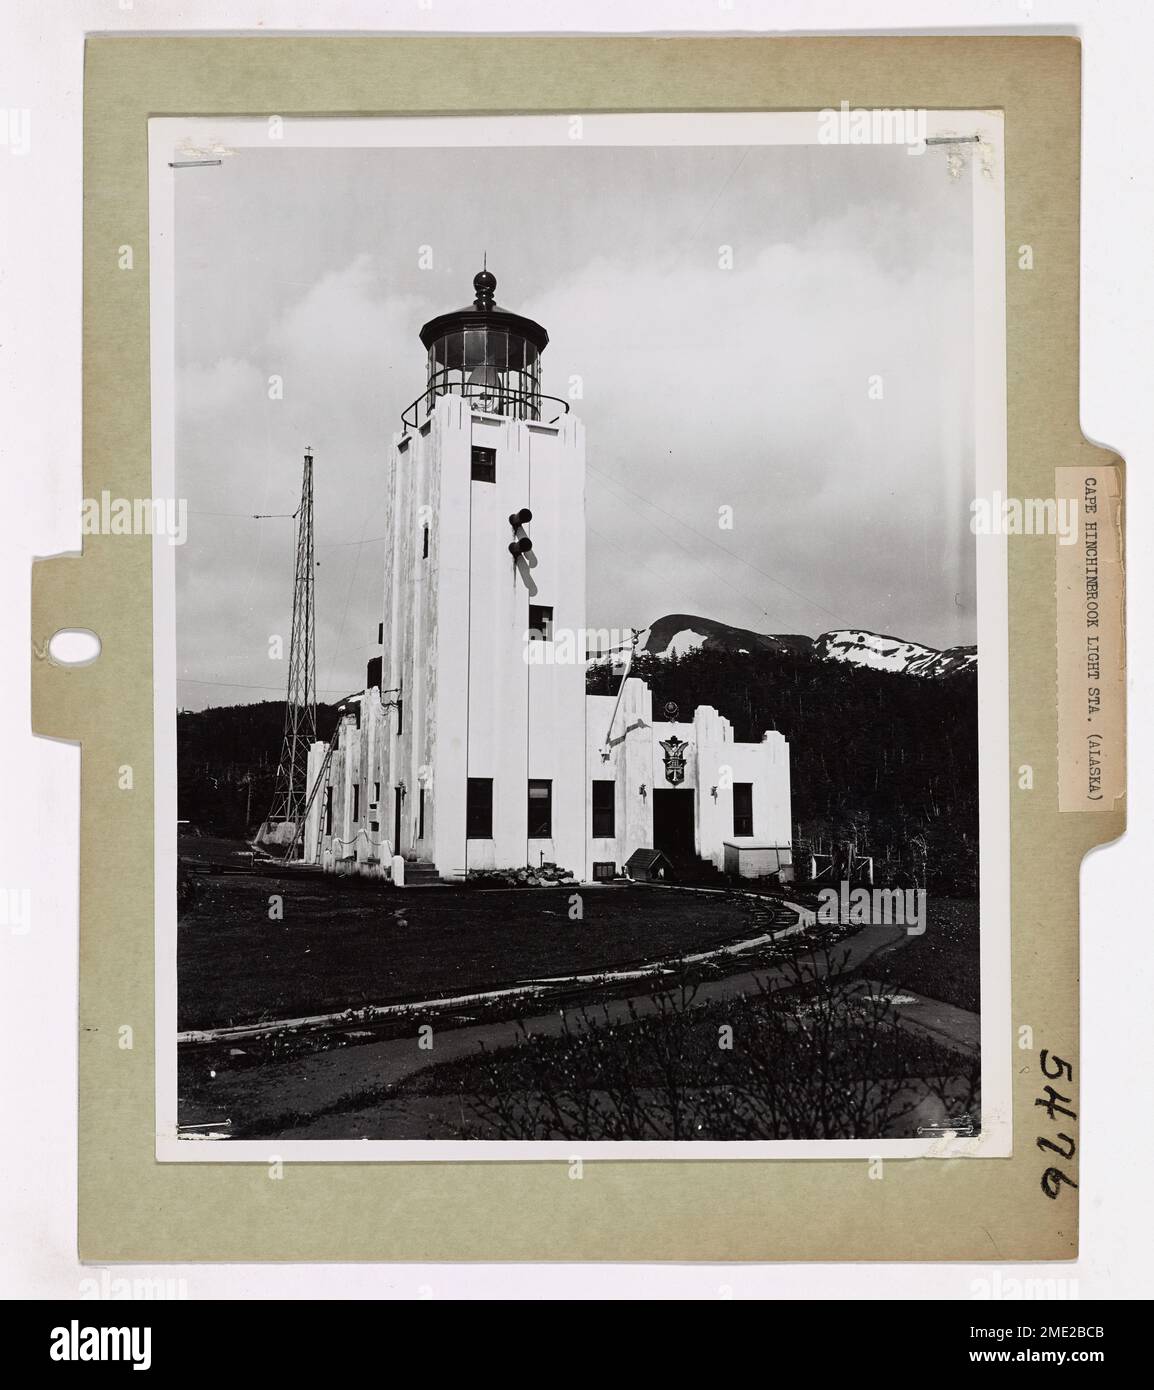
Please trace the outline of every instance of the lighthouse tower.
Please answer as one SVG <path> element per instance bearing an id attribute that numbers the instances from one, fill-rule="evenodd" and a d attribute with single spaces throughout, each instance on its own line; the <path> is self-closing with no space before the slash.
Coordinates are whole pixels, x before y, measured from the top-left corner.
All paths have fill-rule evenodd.
<path id="1" fill-rule="evenodd" d="M 496 277 L 486 269 L 475 275 L 473 302 L 426 322 L 419 335 L 427 356 L 427 388 L 404 413 L 386 473 L 386 549 L 379 672 L 373 669 L 357 715 L 360 770 L 345 766 L 340 780 L 361 782 L 356 798 L 367 826 L 353 854 L 387 864 L 395 854 L 451 880 L 479 868 L 555 863 L 582 878 L 585 868 L 585 433 L 565 402 L 541 393 L 541 359 L 549 338 L 543 326 L 496 304 Z"/>
<path id="2" fill-rule="evenodd" d="M 304 858 L 331 871 L 386 875 L 399 882 L 553 863 L 586 882 L 631 873 L 698 872 L 702 861 L 735 877 L 793 876 L 789 746 L 780 732 L 767 730 L 756 743 L 737 742 L 731 722 L 709 704 L 656 721 L 645 681 L 629 676 L 614 695 L 585 695 L 585 432 L 564 401 L 541 393 L 541 360 L 549 339 L 542 325 L 496 304 L 496 278 L 485 268 L 474 279 L 474 301 L 423 325 L 427 386 L 403 414 L 385 474 L 386 544 L 379 654 L 368 663 L 365 689 L 342 703 L 332 744 L 314 743 L 309 753 Z"/>

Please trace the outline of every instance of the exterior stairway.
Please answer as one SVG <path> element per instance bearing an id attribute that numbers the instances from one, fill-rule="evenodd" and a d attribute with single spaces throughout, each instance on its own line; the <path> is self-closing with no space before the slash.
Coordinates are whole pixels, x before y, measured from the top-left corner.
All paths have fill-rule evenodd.
<path id="1" fill-rule="evenodd" d="M 730 885 L 724 873 L 715 866 L 712 860 L 701 858 L 694 854 L 673 855 L 666 851 L 673 865 L 674 876 L 673 881 L 686 886 L 723 889 Z"/>
<path id="2" fill-rule="evenodd" d="M 729 886 L 729 881 L 724 873 L 716 867 L 712 860 L 703 858 L 695 858 L 692 863 L 692 869 L 686 873 L 686 881 L 698 886 L 723 888 Z"/>
<path id="3" fill-rule="evenodd" d="M 440 886 L 443 882 L 434 866 L 430 864 L 412 860 L 405 860 L 404 872 L 406 888 L 415 887 Z"/>

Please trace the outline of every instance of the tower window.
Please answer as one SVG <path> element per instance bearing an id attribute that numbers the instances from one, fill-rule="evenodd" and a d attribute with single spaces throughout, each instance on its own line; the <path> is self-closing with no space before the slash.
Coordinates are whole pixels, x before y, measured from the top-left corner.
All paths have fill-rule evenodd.
<path id="1" fill-rule="evenodd" d="M 403 733 L 404 721 L 404 706 L 403 699 L 398 698 L 396 702 L 397 722 L 396 734 L 399 738 Z"/>
<path id="2" fill-rule="evenodd" d="M 530 605 L 529 610 L 528 639 L 532 641 L 553 641 L 553 610 L 552 606 Z"/>
<path id="3" fill-rule="evenodd" d="M 733 835 L 740 837 L 749 837 L 753 835 L 752 783 L 735 783 L 733 785 Z"/>
<path id="4" fill-rule="evenodd" d="M 325 804 L 325 834 L 330 836 L 332 832 L 333 810 L 333 787 L 330 785 L 326 787 Z"/>
<path id="5" fill-rule="evenodd" d="M 530 779 L 528 783 L 528 838 L 550 838 L 552 834 L 551 814 L 552 792 L 552 781 L 547 779 Z"/>
<path id="6" fill-rule="evenodd" d="M 496 448 L 481 446 L 472 446 L 471 455 L 471 480 L 489 483 L 495 483 L 496 463 Z"/>
<path id="7" fill-rule="evenodd" d="M 354 822 L 359 821 L 360 817 L 360 783 L 355 783 L 352 788 L 353 794 L 352 818 Z"/>
<path id="8" fill-rule="evenodd" d="M 425 835 L 425 819 L 426 789 L 422 786 L 419 790 L 418 813 L 418 839 L 423 840 Z"/>
<path id="9" fill-rule="evenodd" d="M 602 779 L 592 780 L 592 834 L 594 838 L 615 838 L 615 798 L 616 786 L 614 780 Z"/>
<path id="10" fill-rule="evenodd" d="M 429 552 L 429 527 L 425 524 L 423 531 L 422 558 L 428 558 Z"/>
<path id="11" fill-rule="evenodd" d="M 467 778 L 466 828 L 467 839 L 492 839 L 492 793 L 493 783 L 491 778 Z"/>

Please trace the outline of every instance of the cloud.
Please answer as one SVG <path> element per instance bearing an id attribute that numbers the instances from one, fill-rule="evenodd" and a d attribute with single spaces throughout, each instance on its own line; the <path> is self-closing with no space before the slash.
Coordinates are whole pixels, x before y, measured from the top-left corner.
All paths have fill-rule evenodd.
<path id="1" fill-rule="evenodd" d="M 965 524 L 971 439 L 967 413 L 950 404 L 971 385 L 970 291 L 964 264 L 914 270 L 880 261 L 877 247 L 889 245 L 883 227 L 865 241 L 856 236 L 857 219 L 848 216 L 809 246 L 771 245 L 726 270 L 703 266 L 691 276 L 674 256 L 641 269 L 600 260 L 572 274 L 536 307 L 553 334 L 546 361 L 546 389 L 564 390 L 578 376 L 584 397 L 574 405 L 589 429 L 589 521 L 609 541 L 590 541 L 590 621 L 598 625 L 646 624 L 672 608 L 776 630 L 816 631 L 833 624 L 889 627 L 920 640 L 966 641 L 972 621 L 972 558 Z M 666 574 L 652 563 L 655 547 L 680 557 Z M 721 507 L 733 507 L 733 530 L 719 529 Z M 941 422 L 953 409 L 957 431 L 944 435 Z"/>
<path id="2" fill-rule="evenodd" d="M 974 639 L 973 549 L 967 526 L 972 452 L 972 356 L 968 194 L 930 161 L 873 149 L 714 151 L 575 150 L 507 152 L 499 193 L 477 152 L 441 151 L 436 170 L 422 151 L 247 152 L 207 190 L 178 203 L 177 485 L 190 507 L 190 540 L 177 559 L 181 702 L 189 706 L 278 697 L 286 665 L 268 658 L 269 637 L 289 632 L 294 524 L 304 446 L 316 453 L 318 682 L 324 699 L 358 688 L 375 642 L 382 582 L 383 491 L 400 411 L 424 386 L 419 324 L 466 298 L 479 244 L 499 267 L 499 297 L 547 325 L 544 390 L 566 398 L 577 377 L 588 446 L 588 626 L 644 626 L 667 611 L 690 611 L 769 632 L 862 626 L 941 646 Z M 437 271 L 420 273 L 415 248 L 435 242 Z M 719 246 L 732 245 L 733 269 L 719 268 Z M 719 508 L 732 508 L 733 530 L 719 528 Z M 270 377 L 284 384 L 281 399 L 270 398 Z"/>
<path id="3" fill-rule="evenodd" d="M 326 273 L 286 305 L 245 359 L 230 357 L 211 364 L 188 362 L 177 373 L 177 490 L 190 501 L 190 538 L 178 562 L 178 621 L 183 702 L 192 705 L 274 697 L 283 689 L 288 669 L 268 656 L 271 636 L 282 636 L 287 661 L 295 542 L 291 514 L 299 502 L 302 451 L 314 448 L 318 679 L 325 699 L 363 684 L 364 662 L 374 646 L 382 570 L 382 489 L 391 428 L 382 403 L 382 378 L 395 368 L 395 344 L 411 333 L 412 301 L 388 294 L 370 258 L 362 255 L 343 268 Z M 281 379 L 283 396 L 269 397 L 272 377 Z M 253 513 L 280 514 L 255 521 Z"/>

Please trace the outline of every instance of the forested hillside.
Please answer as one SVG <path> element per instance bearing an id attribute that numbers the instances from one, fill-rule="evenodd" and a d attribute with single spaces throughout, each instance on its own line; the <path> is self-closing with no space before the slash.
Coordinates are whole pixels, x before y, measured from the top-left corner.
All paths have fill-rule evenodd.
<path id="1" fill-rule="evenodd" d="M 679 657 L 638 655 L 632 671 L 651 685 L 656 718 L 669 701 L 677 704 L 680 718 L 690 718 L 697 704 L 711 704 L 732 721 L 736 739 L 756 742 L 767 729 L 783 732 L 791 747 L 793 818 L 800 851 L 829 850 L 848 841 L 875 857 L 878 882 L 894 885 L 916 881 L 939 893 L 973 894 L 977 883 L 977 681 L 972 669 L 931 680 L 824 660 L 808 652 L 761 650 L 748 653 L 700 649 Z M 205 832 L 242 836 L 257 829 L 270 803 L 281 745 L 284 705 L 277 701 L 178 714 L 179 816 Z M 590 693 L 615 693 L 619 679 L 606 664 L 590 666 L 587 685 Z M 335 726 L 336 706 L 318 706 L 318 736 L 327 739 Z"/>
<path id="2" fill-rule="evenodd" d="M 977 884 L 977 680 L 973 670 L 932 680 L 826 661 L 808 653 L 765 650 L 745 653 L 701 649 L 677 658 L 640 654 L 632 670 L 651 685 L 655 719 L 668 701 L 677 704 L 680 718 L 690 718 L 697 704 L 711 704 L 733 722 L 735 739 L 756 742 L 766 730 L 778 730 L 790 741 L 794 835 L 816 849 L 830 850 L 835 842 L 855 841 L 860 852 L 875 856 L 878 881 L 893 884 L 914 878 L 938 892 L 975 893 Z M 588 689 L 594 693 L 615 692 L 619 681 L 607 665 L 590 667 Z"/>

